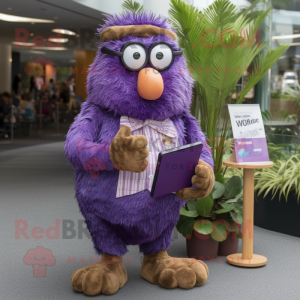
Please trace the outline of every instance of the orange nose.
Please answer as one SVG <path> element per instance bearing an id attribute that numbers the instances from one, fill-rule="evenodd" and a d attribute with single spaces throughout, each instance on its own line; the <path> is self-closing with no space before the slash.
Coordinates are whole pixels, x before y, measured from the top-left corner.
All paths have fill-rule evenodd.
<path id="1" fill-rule="evenodd" d="M 162 95 L 164 87 L 163 79 L 160 73 L 152 68 L 145 68 L 141 70 L 140 69 L 138 76 L 137 86 L 139 95 L 144 99 L 149 100 L 156 100 Z"/>

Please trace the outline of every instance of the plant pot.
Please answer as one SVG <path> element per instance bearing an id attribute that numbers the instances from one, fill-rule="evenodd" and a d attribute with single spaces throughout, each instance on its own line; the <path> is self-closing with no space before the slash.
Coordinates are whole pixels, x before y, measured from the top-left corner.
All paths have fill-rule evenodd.
<path id="1" fill-rule="evenodd" d="M 279 191 L 272 200 L 272 194 L 268 193 L 264 199 L 262 195 L 256 197 L 254 204 L 254 225 L 270 230 L 298 237 L 300 237 L 300 206 L 297 202 L 297 198 L 295 194 L 289 193 L 287 202 L 283 196 L 279 202 Z"/>
<path id="2" fill-rule="evenodd" d="M 237 253 L 238 249 L 238 247 L 239 239 L 237 238 L 235 233 L 231 232 L 225 241 L 219 243 L 218 255 L 221 256 L 227 256 L 231 254 Z"/>
<path id="3" fill-rule="evenodd" d="M 187 247 L 187 251 L 188 257 L 203 260 L 213 259 L 217 257 L 218 256 L 218 252 L 219 242 L 216 241 L 212 239 L 210 235 L 203 235 L 198 233 L 193 230 L 193 233 L 191 237 L 192 238 L 186 239 Z"/>

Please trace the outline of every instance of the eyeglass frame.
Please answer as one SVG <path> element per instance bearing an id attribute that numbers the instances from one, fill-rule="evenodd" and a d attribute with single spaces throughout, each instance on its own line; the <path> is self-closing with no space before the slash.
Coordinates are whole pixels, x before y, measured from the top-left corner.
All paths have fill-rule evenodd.
<path id="1" fill-rule="evenodd" d="M 102 47 L 101 49 L 101 53 L 113 56 L 117 56 L 119 57 L 121 62 L 126 69 L 130 71 L 139 71 L 143 69 L 149 63 L 150 66 L 160 72 L 164 71 L 170 68 L 174 61 L 176 56 L 180 56 L 184 54 L 182 49 L 178 50 L 174 50 L 172 46 L 168 43 L 163 41 L 157 42 L 151 45 L 151 46 L 148 50 L 144 44 L 140 42 L 133 41 L 129 41 L 122 46 L 121 51 L 112 50 L 106 47 Z M 123 58 L 123 50 L 131 44 L 135 44 L 139 45 L 143 48 L 144 48 L 146 55 L 145 63 L 139 68 L 135 69 L 131 68 L 128 67 Z M 169 65 L 164 68 L 160 69 L 154 67 L 150 59 L 150 56 L 151 52 L 155 46 L 160 45 L 158 44 L 166 45 L 171 49 L 172 53 L 172 59 Z"/>

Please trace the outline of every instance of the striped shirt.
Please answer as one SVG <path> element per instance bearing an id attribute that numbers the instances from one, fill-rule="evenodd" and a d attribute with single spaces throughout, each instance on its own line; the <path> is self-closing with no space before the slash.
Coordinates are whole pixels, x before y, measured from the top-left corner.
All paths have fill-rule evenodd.
<path id="1" fill-rule="evenodd" d="M 158 154 L 162 151 L 179 146 L 179 143 L 177 133 L 173 123 L 169 118 L 161 122 L 150 119 L 143 121 L 126 116 L 122 116 L 120 120 L 120 127 L 124 125 L 130 127 L 132 131 L 131 135 L 144 135 L 148 140 L 148 147 L 149 151 L 148 162 L 148 167 L 144 172 L 138 173 L 120 170 L 119 174 L 116 198 L 134 194 L 144 190 L 148 190 L 151 191 L 158 157 Z"/>

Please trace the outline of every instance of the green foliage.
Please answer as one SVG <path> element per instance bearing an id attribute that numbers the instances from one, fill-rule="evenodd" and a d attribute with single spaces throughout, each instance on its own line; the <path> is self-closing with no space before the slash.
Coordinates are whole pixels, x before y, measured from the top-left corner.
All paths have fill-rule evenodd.
<path id="1" fill-rule="evenodd" d="M 224 183 L 224 177 L 222 173 L 220 172 L 215 172 L 215 180 L 221 183 Z"/>
<path id="2" fill-rule="evenodd" d="M 198 232 L 204 235 L 210 234 L 212 231 L 212 222 L 208 222 L 210 221 L 206 222 L 200 222 L 202 223 L 198 226 L 196 227 L 194 224 L 194 229 Z"/>
<path id="3" fill-rule="evenodd" d="M 271 94 L 271 98 L 274 99 L 280 99 L 282 97 L 281 92 L 281 90 L 279 89 L 277 89 L 276 92 L 272 92 Z"/>
<path id="4" fill-rule="evenodd" d="M 294 192 L 297 196 L 298 203 L 299 203 L 300 193 L 300 154 L 296 154 L 285 160 L 280 159 L 274 162 L 274 166 L 271 168 L 259 170 L 255 172 L 255 189 L 258 193 L 258 195 L 263 194 L 264 198 L 270 191 L 274 197 L 277 192 L 279 192 L 279 200 L 283 195 L 287 201 L 290 192 Z"/>
<path id="5" fill-rule="evenodd" d="M 217 181 L 216 180 L 212 191 L 212 193 L 213 199 L 217 199 L 221 197 L 224 194 L 225 190 L 225 186 L 221 183 Z"/>
<path id="6" fill-rule="evenodd" d="M 189 234 L 190 235 L 192 235 L 193 229 L 194 228 L 195 220 L 192 218 L 182 215 L 181 214 L 178 223 L 177 221 L 177 226 L 176 226 L 178 231 L 185 237 Z"/>
<path id="7" fill-rule="evenodd" d="M 198 232 L 205 235 L 209 234 L 214 239 L 218 241 L 222 241 L 226 239 L 229 233 L 235 231 L 240 237 L 240 230 L 238 226 L 242 224 L 243 220 L 243 210 L 242 206 L 243 188 L 242 178 L 235 176 L 228 180 L 223 184 L 217 181 L 215 181 L 212 192 L 205 198 L 194 200 L 188 200 L 185 207 L 182 208 L 180 218 L 177 224 L 177 229 L 184 237 L 188 234 L 192 234 L 193 229 Z"/>
<path id="8" fill-rule="evenodd" d="M 245 87 L 238 97 L 236 103 L 242 103 L 245 96 L 264 75 L 286 50 L 289 45 L 282 45 L 275 50 L 268 50 L 264 58 L 260 53 L 267 46 L 268 42 L 257 43 L 255 37 L 257 30 L 270 10 L 265 11 L 254 17 L 251 10 L 256 7 L 258 0 L 253 3 L 249 8 L 242 12 L 238 11 L 236 7 L 227 0 L 217 0 L 205 10 L 201 11 L 181 0 L 171 0 L 170 17 L 177 32 L 180 47 L 184 49 L 184 54 L 187 60 L 187 66 L 195 81 L 195 93 L 191 109 L 192 114 L 199 120 L 202 130 L 208 134 L 209 144 L 216 151 L 212 151 L 216 172 L 221 172 L 227 133 L 230 126 L 229 115 L 227 110 L 220 120 L 224 106 L 231 102 L 231 97 L 237 83 L 243 74 L 240 70 L 244 70 L 252 64 L 252 72 Z M 247 35 L 243 29 L 247 27 Z"/>
<path id="9" fill-rule="evenodd" d="M 284 91 L 289 95 L 282 95 L 281 94 L 282 98 L 289 99 L 294 99 L 297 105 L 296 107 L 296 111 L 297 113 L 300 109 L 300 86 L 298 83 L 297 86 L 298 90 L 295 90 L 291 88 L 286 88 Z"/>
<path id="10" fill-rule="evenodd" d="M 272 118 L 272 116 L 269 111 L 265 110 L 266 111 L 261 111 L 263 122 L 270 121 Z"/>
<path id="11" fill-rule="evenodd" d="M 224 241 L 227 237 L 227 231 L 225 225 L 222 223 L 214 224 L 213 222 L 212 227 L 212 231 L 210 235 L 213 239 L 219 242 L 220 242 Z"/>
<path id="12" fill-rule="evenodd" d="M 122 6 L 125 10 L 137 13 L 139 13 L 143 12 L 144 8 L 141 4 L 135 1 L 131 0 L 126 0 L 122 5 Z"/>
<path id="13" fill-rule="evenodd" d="M 214 200 L 212 194 L 210 194 L 206 197 L 201 199 L 197 199 L 196 202 L 196 208 L 197 214 L 203 217 L 207 217 L 210 212 L 214 204 Z"/>
<path id="14" fill-rule="evenodd" d="M 225 189 L 224 193 L 224 197 L 225 197 L 228 199 L 232 198 L 239 194 L 240 193 L 242 189 L 241 180 L 239 177 L 235 176 L 233 177 L 231 177 L 224 185 Z"/>

